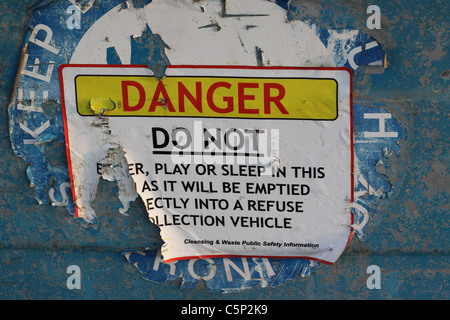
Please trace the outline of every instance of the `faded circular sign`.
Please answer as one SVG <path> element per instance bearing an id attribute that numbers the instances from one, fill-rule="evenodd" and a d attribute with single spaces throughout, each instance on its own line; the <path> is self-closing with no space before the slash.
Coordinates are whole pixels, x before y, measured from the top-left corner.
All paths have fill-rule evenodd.
<path id="1" fill-rule="evenodd" d="M 269 257 L 292 257 L 281 261 L 285 267 L 306 269 L 309 259 L 334 264 L 354 232 L 360 233 L 367 220 L 371 201 L 383 197 L 391 186 L 376 174 L 375 166 L 383 157 L 380 146 L 397 151 L 396 140 L 403 137 L 397 123 L 381 108 L 368 108 L 351 104 L 351 73 L 361 64 L 381 64 L 385 53 L 374 39 L 356 30 L 327 30 L 306 22 L 286 19 L 287 2 L 251 1 L 82 1 L 59 0 L 35 9 L 13 102 L 9 107 L 13 151 L 30 163 L 27 173 L 39 203 L 64 206 L 82 222 L 94 225 L 98 222 L 92 204 L 100 177 L 117 181 L 124 214 L 136 198 L 141 197 L 152 221 L 160 227 L 165 246 L 160 251 L 149 251 L 144 255 L 126 254 L 129 260 L 150 259 L 156 267 L 162 258 L 176 263 L 178 259 L 202 258 L 213 261 L 219 257 L 233 263 L 257 264 L 260 271 L 257 278 L 266 284 L 277 275 Z M 179 260 L 177 271 L 154 270 L 147 278 L 157 281 L 175 276 L 185 265 Z M 241 283 L 216 284 L 210 271 L 209 285 L 219 289 L 241 287 Z M 67 145 L 69 159 L 64 159 L 65 149 L 52 146 L 59 141 Z M 369 171 L 376 176 L 369 185 L 362 172 Z M 246 281 L 253 276 L 245 271 Z M 276 277 L 281 283 L 289 278 Z M 359 195 L 367 196 L 361 203 Z M 360 54 L 364 42 L 365 54 Z"/>

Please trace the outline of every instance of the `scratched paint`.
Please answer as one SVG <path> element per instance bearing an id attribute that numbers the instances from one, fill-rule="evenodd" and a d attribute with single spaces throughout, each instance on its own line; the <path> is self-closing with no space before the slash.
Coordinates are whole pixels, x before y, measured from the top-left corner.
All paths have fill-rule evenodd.
<path id="1" fill-rule="evenodd" d="M 29 36 L 25 42 L 23 61 L 13 100 L 9 107 L 10 137 L 14 152 L 28 164 L 27 175 L 39 203 L 65 207 L 70 214 L 74 214 L 74 205 L 69 191 L 70 183 L 64 148 L 64 131 L 60 103 L 59 83 L 55 72 L 60 64 L 67 63 L 147 64 L 160 78 L 164 76 L 165 67 L 169 64 L 229 64 L 323 66 L 346 66 L 353 70 L 362 65 L 384 65 L 386 56 L 381 46 L 374 38 L 357 30 L 325 28 L 310 20 L 304 22 L 296 19 L 298 12 L 290 12 L 287 1 L 270 2 L 253 0 L 242 3 L 214 1 L 191 2 L 187 1 L 104 1 L 96 3 L 59 0 L 33 9 Z M 363 238 L 365 225 L 374 214 L 373 207 L 377 202 L 389 196 L 394 189 L 388 178 L 389 158 L 399 154 L 398 141 L 407 137 L 398 122 L 380 106 L 376 108 L 354 105 L 355 133 L 355 150 L 357 173 L 355 188 L 357 195 L 354 208 L 356 234 Z M 242 272 L 236 271 L 246 282 L 223 281 L 227 271 L 218 263 L 215 277 L 205 280 L 208 287 L 215 290 L 230 291 L 257 286 L 280 285 L 295 278 L 299 274 L 307 275 L 314 265 L 310 261 L 290 260 L 281 262 L 268 260 L 262 264 L 252 261 L 253 267 L 241 265 Z M 123 207 L 120 212 L 125 214 L 133 196 L 126 184 L 122 184 L 114 173 L 104 174 L 104 179 L 117 180 Z M 179 262 L 175 275 L 183 277 L 185 283 L 196 283 L 196 276 L 186 272 L 190 262 Z M 124 253 L 131 263 L 156 258 L 157 251 L 137 255 L 133 252 Z M 151 270 L 139 267 L 149 280 L 173 279 L 171 275 L 153 275 Z M 79 219 L 81 223 L 95 227 L 98 222 L 94 212 L 88 219 Z M 85 195 L 88 203 L 92 201 L 96 192 L 97 180 Z M 364 133 L 377 132 L 397 132 L 396 136 L 379 137 Z M 248 281 L 247 267 L 259 272 L 249 274 L 261 277 Z M 120 29 L 116 19 L 134 22 Z M 170 24 L 165 23 L 169 14 L 186 19 L 170 19 Z M 216 42 L 229 44 L 225 48 L 211 44 Z M 197 275 L 211 270 L 207 264 Z M 114 160 L 105 152 L 105 160 Z M 282 270 L 292 270 L 288 277 Z M 188 36 L 177 37 L 180 31 Z M 301 39 L 295 40 L 298 34 L 304 34 Z M 270 18 L 270 25 L 262 20 Z M 118 155 L 115 148 L 110 155 Z M 237 265 L 239 260 L 230 260 Z M 55 157 L 63 160 L 54 162 Z M 79 16 L 79 24 L 74 23 Z M 194 45 L 189 40 L 199 42 Z"/>

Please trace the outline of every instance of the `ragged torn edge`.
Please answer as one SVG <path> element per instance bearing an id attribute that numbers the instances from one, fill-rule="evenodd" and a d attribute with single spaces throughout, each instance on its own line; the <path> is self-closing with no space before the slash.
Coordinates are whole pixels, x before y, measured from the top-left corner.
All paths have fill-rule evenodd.
<path id="1" fill-rule="evenodd" d="M 53 92 L 55 88 L 51 87 L 46 88 L 41 92 L 42 88 L 30 90 L 27 94 L 31 97 L 24 99 L 23 85 L 28 83 L 32 84 L 31 79 L 23 76 L 30 42 L 46 44 L 52 39 L 51 31 L 44 28 L 48 35 L 43 42 L 35 39 L 38 31 L 33 34 L 33 25 L 42 25 L 32 19 L 27 28 L 16 74 L 14 80 L 12 93 L 7 108 L 9 123 L 10 142 L 14 154 L 24 160 L 27 166 L 26 174 L 38 204 L 48 204 L 65 207 L 70 214 L 83 226 L 97 226 L 98 222 L 95 216 L 90 219 L 81 218 L 76 216 L 76 206 L 73 200 L 72 193 L 71 180 L 63 147 L 48 156 L 48 146 L 59 143 L 62 147 L 65 143 L 61 113 L 61 104 Z M 53 2 L 53 0 L 42 0 L 26 11 L 31 18 L 37 10 Z M 106 170 L 102 178 L 109 181 L 114 180 L 119 181 L 119 189 L 123 184 L 120 176 L 116 176 L 115 170 Z M 91 101 L 92 108 L 100 118 L 103 112 L 110 109 L 109 105 L 103 110 L 96 110 L 96 106 L 105 102 Z M 144 0 L 135 0 L 134 7 L 142 7 L 152 1 Z M 126 199 L 123 203 L 124 208 L 118 211 L 125 214 L 129 207 Z M 87 11 L 93 6 L 92 0 L 81 10 Z M 45 63 L 35 62 L 39 64 L 27 65 L 36 68 Z M 70 1 L 78 7 L 82 3 L 78 1 Z M 51 61 L 52 71 L 58 63 Z M 24 139 L 24 134 L 31 135 L 32 139 Z M 125 199 L 122 193 L 119 199 Z M 132 198 L 129 193 L 125 193 L 128 197 Z M 52 98 L 48 98 L 50 90 Z"/>
<path id="2" fill-rule="evenodd" d="M 387 68 L 387 56 L 380 43 L 370 36 L 360 32 L 359 30 L 330 30 L 319 27 L 317 24 L 310 22 L 308 26 L 315 31 L 317 35 L 328 49 L 332 51 L 335 58 L 335 62 L 337 66 L 347 66 L 354 72 L 357 68 L 363 65 L 378 67 Z M 359 212 L 358 216 L 362 216 L 363 220 L 353 224 L 352 226 L 357 233 L 361 234 L 362 230 L 368 221 L 368 212 L 363 207 L 357 204 L 353 204 L 354 210 Z M 255 47 L 257 65 L 264 66 L 263 49 L 259 47 Z M 221 16 L 228 16 L 226 10 L 226 2 L 222 0 L 222 7 Z M 290 4 L 288 0 L 285 5 L 287 10 Z M 220 30 L 220 25 L 218 29 L 215 23 L 216 31 Z M 151 34 L 151 30 L 147 30 L 147 33 Z M 348 50 L 343 50 L 343 48 L 351 48 Z M 363 179 L 359 178 L 358 182 Z M 378 195 L 378 198 L 383 196 Z"/>
<path id="3" fill-rule="evenodd" d="M 398 120 L 392 116 L 386 108 L 375 106 L 369 107 L 357 104 L 354 107 L 354 124 L 355 128 L 362 128 L 354 130 L 354 154 L 355 158 L 354 179 L 354 201 L 350 205 L 354 218 L 353 229 L 358 238 L 362 240 L 365 234 L 365 230 L 370 220 L 374 216 L 379 213 L 378 208 L 382 201 L 389 198 L 395 190 L 395 185 L 390 178 L 393 173 L 391 169 L 391 163 L 392 157 L 400 158 L 401 142 L 407 139 L 407 132 L 400 124 Z"/>
<path id="4" fill-rule="evenodd" d="M 172 281 L 182 289 L 193 290 L 199 288 L 226 293 L 232 293 L 257 287 L 266 288 L 274 288 L 296 279 L 309 277 L 314 269 L 321 267 L 321 263 L 305 259 L 284 259 L 262 258 L 257 259 L 241 258 L 219 258 L 183 260 L 165 263 L 159 250 L 147 248 L 141 251 L 133 251 L 123 252 L 123 256 L 141 273 L 143 279 L 157 283 Z M 406 132 L 395 118 L 389 118 L 389 122 L 385 126 L 386 132 L 398 132 L 397 137 L 388 140 L 381 138 L 365 138 L 365 132 L 377 130 L 377 119 L 368 119 L 363 116 L 367 113 L 374 113 L 385 114 L 389 112 L 383 107 L 368 107 L 356 104 L 354 108 L 355 112 L 355 126 L 358 127 L 366 121 L 375 121 L 373 128 L 366 127 L 355 134 L 356 145 L 355 150 L 355 187 L 354 202 L 350 204 L 354 217 L 354 222 L 351 226 L 358 239 L 363 240 L 366 228 L 374 215 L 378 214 L 376 207 L 382 201 L 389 198 L 396 188 L 389 178 L 390 173 L 390 160 L 394 157 L 400 157 L 400 141 L 407 139 Z"/>
<path id="5" fill-rule="evenodd" d="M 87 198 L 88 204 L 83 206 L 83 217 L 77 216 L 88 224 L 87 225 L 94 228 L 98 228 L 98 219 L 92 206 L 97 193 L 97 189 L 100 179 L 117 183 L 118 193 L 117 197 L 122 204 L 122 208 L 119 208 L 119 213 L 128 217 L 128 211 L 132 202 L 136 200 L 139 196 L 135 188 L 133 180 L 129 173 L 125 150 L 119 144 L 109 141 L 107 147 L 102 151 L 105 151 L 99 159 L 93 159 L 96 163 L 101 165 L 101 173 L 85 182 L 84 185 L 91 184 L 86 190 L 90 190 L 89 194 L 84 194 L 83 197 Z M 103 132 L 106 142 L 111 132 L 108 121 L 108 117 L 103 116 L 104 111 L 115 109 L 115 103 L 111 100 L 99 100 L 95 98 L 91 100 L 90 106 L 95 114 L 91 126 L 96 128 Z"/>
<path id="6" fill-rule="evenodd" d="M 163 78 L 165 69 L 164 66 L 170 64 L 163 51 L 170 48 L 159 38 L 157 34 L 154 35 L 147 25 L 147 30 L 144 31 L 139 38 L 143 40 L 148 39 L 155 42 L 157 48 L 160 48 L 159 57 L 160 62 L 156 61 L 150 62 L 154 64 L 149 66 L 154 72 L 157 78 Z M 347 47 L 349 42 L 355 43 L 360 40 L 357 39 L 357 35 L 362 34 L 357 31 L 353 33 L 344 32 L 341 36 L 331 35 L 328 29 L 324 34 L 318 26 L 310 26 L 315 28 L 318 35 L 325 44 L 327 48 Z M 354 48 L 349 54 L 343 57 L 346 61 L 350 61 L 350 66 L 355 67 L 351 62 L 355 60 L 354 57 L 360 52 L 365 52 L 364 41 L 363 41 L 360 47 Z M 255 49 L 257 57 L 258 65 L 263 65 L 263 48 L 256 47 Z M 22 70 L 23 64 L 23 57 L 26 52 L 28 42 L 27 40 L 22 52 L 21 66 L 18 70 Z M 101 117 L 102 113 L 101 110 L 96 110 L 95 103 L 92 104 L 94 112 Z M 14 92 L 16 92 L 18 80 L 20 76 L 20 73 L 18 73 L 15 81 Z M 137 5 L 140 9 L 150 2 L 147 1 L 139 1 L 143 3 Z M 64 201 L 53 201 L 52 204 L 60 205 L 62 203 L 66 203 L 65 199 Z M 336 65 L 342 65 L 345 63 L 337 58 Z M 373 44 L 373 48 L 377 47 L 378 51 L 382 50 L 380 46 Z M 39 144 L 44 145 L 44 142 L 49 140 L 42 141 L 42 138 Z M 287 10 L 289 6 L 289 2 L 285 3 Z M 327 38 L 323 35 L 328 32 L 329 36 Z M 38 184 L 32 184 L 33 187 L 39 187 Z M 41 196 L 37 199 L 42 204 Z M 131 40 L 136 42 L 139 40 L 135 38 Z M 143 47 L 138 42 L 137 47 Z M 333 56 L 338 56 L 335 51 Z M 334 39 L 334 42 L 330 42 L 330 39 Z M 95 223 L 95 216 L 92 218 Z M 356 61 L 359 63 L 365 61 Z M 87 221 L 88 225 L 91 221 Z M 88 5 L 86 9 L 90 8 Z M 10 100 L 13 101 L 14 97 Z M 374 43 L 373 41 L 369 43 Z"/>
<path id="7" fill-rule="evenodd" d="M 169 280 L 179 285 L 180 289 L 192 290 L 197 289 L 205 289 L 209 291 L 227 293 L 234 293 L 258 287 L 265 288 L 275 288 L 300 277 L 305 278 L 310 276 L 313 269 L 322 265 L 312 260 L 300 259 L 234 258 L 219 258 L 182 260 L 168 263 L 164 263 L 159 250 L 146 249 L 138 252 L 124 252 L 123 255 L 129 263 L 136 267 L 141 274 L 143 279 L 149 281 L 162 284 Z"/>
<path id="8" fill-rule="evenodd" d="M 161 255 L 161 250 L 145 249 L 141 251 L 127 252 L 122 253 L 129 263 L 136 267 L 146 280 L 162 284 L 166 281 L 172 281 L 179 285 L 180 289 L 186 289 L 191 290 L 204 288 L 206 290 L 217 291 L 224 293 L 232 293 L 257 287 L 276 287 L 300 277 L 308 277 L 314 268 L 320 266 L 320 262 L 304 259 L 228 258 L 194 259 L 184 260 L 166 263 Z M 118 182 L 119 198 L 122 203 L 129 203 L 140 197 L 135 191 L 132 178 L 128 173 L 128 165 L 125 151 L 121 146 L 117 145 L 117 147 L 108 149 L 106 157 L 99 161 L 102 165 L 102 178 Z M 106 136 L 112 134 L 108 125 L 108 118 L 102 115 L 104 109 L 114 107 L 106 98 L 104 106 L 96 105 L 93 110 L 96 114 L 92 121 Z M 275 158 L 271 166 L 279 166 L 279 158 Z M 124 214 L 129 206 L 125 205 L 121 213 Z"/>
<path id="9" fill-rule="evenodd" d="M 16 156 L 22 158 L 27 164 L 26 174 L 30 183 L 30 187 L 34 189 L 36 201 L 40 204 L 47 204 L 51 203 L 54 206 L 65 206 L 72 215 L 75 207 L 70 198 L 70 185 L 66 162 L 61 165 L 52 166 L 48 160 L 44 158 L 46 146 L 58 140 L 64 144 L 56 130 L 47 130 L 56 119 L 60 105 L 58 101 L 45 97 L 40 101 L 33 96 L 26 100 L 23 97 L 23 92 L 19 88 L 19 84 L 24 66 L 29 43 L 33 28 L 27 27 L 24 42 L 21 50 L 17 72 L 14 79 L 12 93 L 7 108 L 8 111 L 10 140 L 12 150 Z M 20 151 L 21 145 L 14 143 L 14 135 L 20 134 L 20 130 L 15 129 L 17 124 L 14 120 L 13 111 L 15 107 L 28 108 L 46 115 L 46 121 L 39 128 L 31 131 L 28 127 L 24 116 L 19 121 L 19 127 L 24 131 L 31 134 L 35 139 L 33 144 L 39 149 L 34 155 L 26 155 Z M 39 7 L 43 6 L 49 2 L 41 1 L 32 8 L 28 10 L 27 14 L 31 17 L 32 11 Z M 42 158 L 40 161 L 36 158 Z"/>
<path id="10" fill-rule="evenodd" d="M 342 10 L 345 4 L 339 2 L 326 4 L 316 0 L 291 3 L 291 0 L 286 1 L 286 21 L 289 23 L 300 20 L 308 25 L 317 35 L 327 49 L 332 51 L 335 60 L 336 66 L 343 66 L 348 67 L 355 72 L 358 67 L 366 66 L 369 73 L 383 73 L 384 69 L 388 68 L 388 56 L 383 48 L 395 45 L 395 42 L 387 35 L 383 32 L 371 32 L 368 34 L 360 32 L 360 25 L 365 25 L 364 17 L 359 17 L 359 7 L 355 5 L 353 14 L 345 8 L 345 13 L 357 20 L 357 26 L 344 26 L 346 22 L 341 22 L 342 26 L 326 27 L 323 23 L 328 24 L 334 20 L 326 16 L 332 12 L 339 15 L 339 10 Z"/>
<path id="11" fill-rule="evenodd" d="M 207 288 L 217 289 L 217 285 L 221 291 L 228 292 L 240 291 L 243 288 L 249 288 L 255 285 L 275 287 L 287 281 L 295 279 L 299 273 L 302 276 L 308 276 L 312 268 L 321 264 L 306 260 L 288 260 L 284 262 L 269 260 L 271 265 L 278 273 L 268 275 L 264 279 L 260 278 L 255 280 L 244 278 L 241 284 L 234 287 L 225 288 L 224 281 L 215 283 L 203 275 L 199 279 L 189 274 L 189 263 L 193 263 L 198 260 L 194 260 L 194 262 L 178 262 L 179 269 L 183 269 L 183 265 L 185 265 L 184 270 L 177 278 L 183 277 L 182 288 L 192 288 L 192 285 L 196 286 L 200 281 L 205 283 Z M 119 189 L 119 197 L 123 204 L 123 209 L 119 212 L 126 214 L 130 202 L 138 196 L 134 189 L 129 187 L 128 179 L 119 168 L 126 168 L 126 161 L 124 157 L 124 151 L 119 146 L 109 149 L 104 159 L 106 164 L 104 173 L 101 178 L 111 181 L 118 181 Z M 366 42 L 361 41 L 361 46 L 351 49 L 353 50 L 342 56 L 336 55 L 336 65 L 342 66 L 348 63 L 351 68 L 352 64 L 348 60 L 349 55 L 356 67 L 365 63 L 365 60 L 358 60 L 366 50 L 371 49 L 375 52 L 381 50 L 381 46 L 372 44 L 373 47 L 368 48 Z M 339 37 L 325 37 L 321 36 L 322 41 L 327 43 L 326 47 L 331 48 L 344 47 L 350 42 L 357 43 L 357 32 L 353 34 L 346 32 L 342 32 L 343 36 L 341 40 L 332 42 L 328 39 L 339 39 Z M 368 215 L 363 212 L 357 212 L 358 217 L 355 221 L 354 228 L 357 232 L 361 232 L 368 221 Z M 30 173 L 34 170 L 31 165 L 27 170 L 30 181 L 33 187 L 38 187 L 42 183 L 34 179 L 39 175 Z M 94 107 L 94 111 L 98 116 L 98 123 L 107 127 L 107 123 L 102 116 L 103 109 L 98 109 Z M 55 140 L 55 137 L 46 133 L 45 137 L 39 137 L 39 144 L 43 146 L 48 142 Z M 70 204 L 65 199 L 53 201 L 51 205 L 63 205 L 69 208 Z M 255 49 L 261 65 L 263 65 L 263 48 L 258 47 Z M 383 196 L 379 194 L 371 194 L 369 186 L 369 191 L 364 196 L 367 201 L 367 196 L 378 198 Z M 84 221 L 88 225 L 97 225 L 95 214 L 90 221 Z M 59 190 L 60 195 L 67 190 L 66 185 L 63 181 Z M 146 271 L 147 278 L 151 280 L 154 275 L 148 274 L 152 270 L 143 268 L 142 272 Z M 21 60 L 23 65 L 23 58 L 26 51 L 27 41 L 23 51 Z M 131 262 L 134 253 L 129 253 L 127 259 Z M 380 157 L 377 167 L 381 168 L 383 160 Z M 58 191 L 56 188 L 49 192 L 54 196 Z M 387 67 L 386 58 L 386 54 L 384 54 L 384 66 Z M 173 276 L 169 273 L 166 279 L 171 280 Z M 245 270 L 237 273 L 248 275 Z M 324 34 L 327 32 L 322 32 L 316 27 L 318 33 Z M 46 203 L 39 200 L 42 197 L 36 197 L 40 203 Z M 17 83 L 15 83 L 14 92 L 17 90 Z M 131 193 L 121 195 L 122 191 Z M 20 71 L 16 78 L 16 82 L 20 76 Z M 290 269 L 289 276 L 284 275 Z M 384 154 L 390 154 L 387 150 Z M 15 100 L 13 95 L 11 101 Z M 37 193 L 41 192 L 36 188 Z M 224 264 L 217 263 L 217 266 Z M 376 63 L 380 66 L 380 61 Z M 356 182 L 361 182 L 359 178 Z M 150 30 L 146 31 L 151 34 Z M 22 70 L 22 66 L 18 69 Z M 358 202 L 358 197 L 355 202 Z"/>

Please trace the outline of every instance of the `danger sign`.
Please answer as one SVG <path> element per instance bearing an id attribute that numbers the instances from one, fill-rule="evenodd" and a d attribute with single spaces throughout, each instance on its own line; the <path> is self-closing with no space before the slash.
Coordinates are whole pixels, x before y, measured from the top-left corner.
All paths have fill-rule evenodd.
<path id="1" fill-rule="evenodd" d="M 166 262 L 183 259 L 217 257 L 281 257 L 306 258 L 334 264 L 352 236 L 350 204 L 353 200 L 353 169 L 351 72 L 344 68 L 249 67 L 213 66 L 169 66 L 163 79 L 157 79 L 146 66 L 77 65 L 61 65 L 60 76 L 67 149 L 73 187 L 73 195 L 79 217 L 87 214 L 88 206 L 78 200 L 89 185 L 89 181 L 111 167 L 108 158 L 120 153 L 123 173 L 142 200 L 152 222 L 159 226 L 164 243 L 162 254 Z M 111 152 L 107 156 L 97 151 L 106 145 Z"/>
<path id="2" fill-rule="evenodd" d="M 277 78 L 211 77 L 167 76 L 160 80 L 152 76 L 128 76 L 80 75 L 75 79 L 78 112 L 82 115 L 94 115 L 97 108 L 95 104 L 101 105 L 105 115 L 114 116 L 211 117 L 288 119 L 334 120 L 337 116 L 337 84 L 334 79 L 318 78 Z"/>

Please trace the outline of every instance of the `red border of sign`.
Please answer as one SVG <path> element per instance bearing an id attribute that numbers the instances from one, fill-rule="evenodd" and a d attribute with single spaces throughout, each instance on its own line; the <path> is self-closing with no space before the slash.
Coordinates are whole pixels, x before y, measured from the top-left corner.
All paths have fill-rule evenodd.
<path id="1" fill-rule="evenodd" d="M 353 122 L 353 74 L 350 68 L 342 67 L 310 67 L 280 66 L 249 66 L 227 65 L 168 65 L 167 69 L 180 69 L 178 68 L 191 69 L 261 69 L 284 70 L 338 70 L 347 71 L 350 76 L 350 138 L 351 160 L 351 196 L 350 203 L 354 203 L 354 145 Z M 78 219 L 78 208 L 76 204 L 75 188 L 73 182 L 73 175 L 70 152 L 68 130 L 65 105 L 64 90 L 62 78 L 62 70 L 66 67 L 79 67 L 102 68 L 150 68 L 145 65 L 89 64 L 61 64 L 58 69 L 60 87 L 61 101 L 63 116 L 66 150 L 72 195 L 75 206 L 75 215 Z M 164 260 L 167 263 L 182 260 L 198 259 L 217 258 L 262 258 L 285 259 L 307 259 L 330 265 L 335 264 L 317 258 L 298 256 L 294 257 L 290 256 L 264 256 L 242 255 L 204 255 L 199 256 L 189 256 Z M 344 249 L 348 246 L 353 237 L 353 227 L 349 226 L 351 228 L 348 240 Z M 354 216 L 351 210 L 351 226 L 354 222 Z"/>

